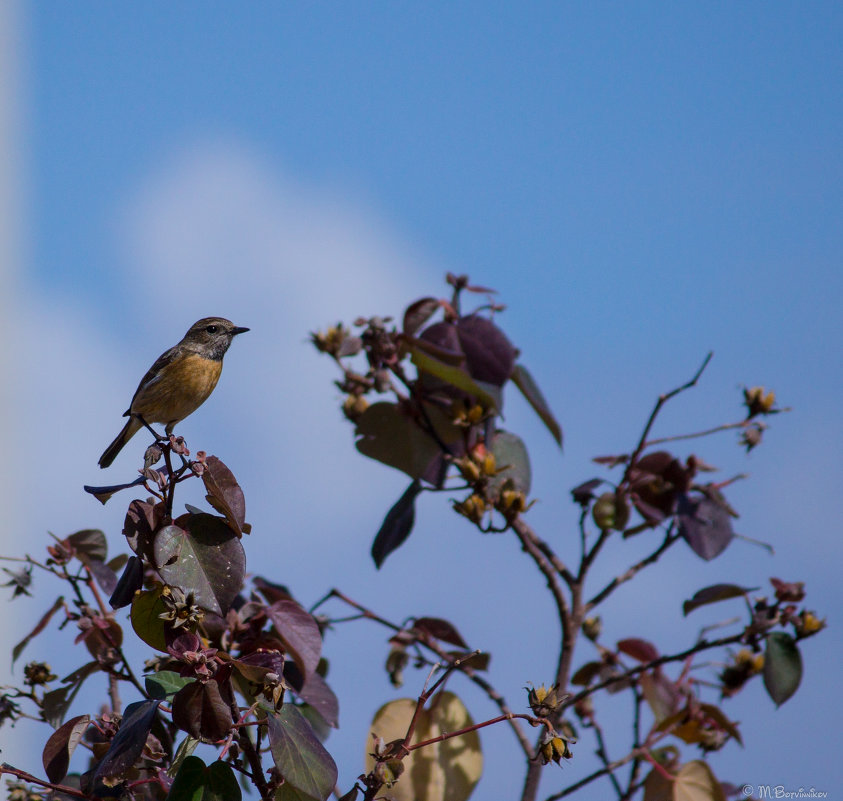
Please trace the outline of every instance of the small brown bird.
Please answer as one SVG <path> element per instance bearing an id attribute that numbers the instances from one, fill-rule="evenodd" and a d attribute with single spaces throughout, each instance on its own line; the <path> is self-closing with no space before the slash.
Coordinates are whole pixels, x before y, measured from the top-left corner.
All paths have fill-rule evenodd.
<path id="1" fill-rule="evenodd" d="M 107 468 L 128 441 L 143 425 L 141 418 L 147 423 L 164 423 L 166 434 L 171 434 L 175 425 L 195 411 L 209 396 L 214 389 L 221 374 L 223 358 L 234 336 L 250 329 L 235 326 L 227 319 L 209 316 L 194 323 L 180 342 L 159 357 L 141 381 L 124 416 L 129 418 L 123 429 L 99 458 L 99 467 Z"/>

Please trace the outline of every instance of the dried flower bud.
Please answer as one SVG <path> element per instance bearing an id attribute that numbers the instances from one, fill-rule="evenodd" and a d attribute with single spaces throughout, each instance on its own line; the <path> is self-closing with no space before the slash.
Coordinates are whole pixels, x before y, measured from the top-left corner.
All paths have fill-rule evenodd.
<path id="1" fill-rule="evenodd" d="M 786 582 L 777 578 L 771 578 L 770 581 L 775 591 L 776 599 L 781 602 L 800 602 L 805 598 L 804 582 Z"/>
<path id="2" fill-rule="evenodd" d="M 586 638 L 593 642 L 596 642 L 600 635 L 602 628 L 602 619 L 598 616 L 594 616 L 585 619 L 582 624 L 582 631 Z"/>
<path id="3" fill-rule="evenodd" d="M 194 601 L 193 593 L 186 594 L 177 587 L 166 585 L 161 593 L 161 598 L 167 610 L 159 615 L 160 619 L 171 621 L 174 627 L 178 628 L 182 626 L 193 627 L 204 618 L 204 611 Z"/>
<path id="4" fill-rule="evenodd" d="M 747 448 L 747 453 L 761 443 L 763 434 L 766 427 L 760 423 L 755 423 L 744 428 L 740 438 L 740 444 Z"/>
<path id="5" fill-rule="evenodd" d="M 388 673 L 392 686 L 399 689 L 403 684 L 403 671 L 409 661 L 409 656 L 404 647 L 394 646 L 390 651 L 387 657 L 385 666 Z"/>
<path id="6" fill-rule="evenodd" d="M 148 469 L 159 461 L 163 455 L 163 450 L 158 443 L 154 443 L 146 449 L 144 456 L 144 469 Z"/>
<path id="7" fill-rule="evenodd" d="M 58 677 L 51 672 L 50 664 L 42 662 L 30 662 L 24 668 L 24 679 L 25 683 L 31 686 L 44 685 L 54 680 Z"/>
<path id="8" fill-rule="evenodd" d="M 342 407 L 343 412 L 346 418 L 353 422 L 360 418 L 369 406 L 368 400 L 364 397 L 360 395 L 352 395 L 347 395 Z"/>
<path id="9" fill-rule="evenodd" d="M 747 420 L 759 415 L 767 415 L 774 411 L 775 398 L 775 394 L 772 390 L 766 393 L 763 387 L 757 386 L 749 389 L 744 387 L 744 404 L 748 411 Z"/>
<path id="10" fill-rule="evenodd" d="M 827 626 L 825 619 L 819 619 L 814 612 L 803 610 L 800 615 L 794 618 L 793 622 L 797 635 L 801 637 L 808 636 L 821 630 Z"/>
<path id="11" fill-rule="evenodd" d="M 566 741 L 562 738 L 558 736 L 552 736 L 548 734 L 546 738 L 540 746 L 540 754 L 543 764 L 547 764 L 552 761 L 558 764 L 564 759 L 571 759 L 573 755 L 569 749 Z"/>
<path id="12" fill-rule="evenodd" d="M 558 685 L 554 685 L 549 688 L 542 685 L 537 688 L 524 688 L 528 690 L 528 703 L 535 716 L 546 718 L 552 716 L 557 712 L 568 695 L 557 696 Z"/>
<path id="13" fill-rule="evenodd" d="M 461 502 L 455 502 L 452 507 L 460 514 L 464 516 L 477 525 L 481 523 L 483 516 L 487 510 L 487 503 L 483 497 L 475 493 L 470 496 Z"/>

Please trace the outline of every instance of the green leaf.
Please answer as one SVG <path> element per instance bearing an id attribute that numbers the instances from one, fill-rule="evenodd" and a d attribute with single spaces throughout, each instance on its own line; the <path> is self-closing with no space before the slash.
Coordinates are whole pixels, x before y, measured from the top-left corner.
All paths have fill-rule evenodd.
<path id="1" fill-rule="evenodd" d="M 426 372 L 440 379 L 474 397 L 487 409 L 499 412 L 502 407 L 502 396 L 499 387 L 485 382 L 475 380 L 466 370 L 461 367 L 444 362 L 427 352 L 417 345 L 410 345 L 410 349 L 412 361 L 419 370 Z"/>
<path id="2" fill-rule="evenodd" d="M 172 762 L 167 770 L 167 775 L 173 777 L 177 774 L 186 758 L 191 756 L 201 741 L 189 735 L 187 735 L 179 745 L 173 757 Z"/>
<path id="3" fill-rule="evenodd" d="M 414 524 L 415 516 L 415 499 L 422 490 L 421 484 L 418 479 L 414 479 L 407 489 L 387 513 L 371 547 L 371 554 L 377 568 L 381 567 L 387 556 L 403 544 L 411 532 Z"/>
<path id="4" fill-rule="evenodd" d="M 183 677 L 173 671 L 164 670 L 145 677 L 145 688 L 150 697 L 159 700 L 164 700 L 178 692 L 181 688 L 196 680 L 192 677 Z"/>
<path id="5" fill-rule="evenodd" d="M 721 785 L 714 775 L 708 764 L 700 760 L 694 760 L 682 766 L 674 781 L 673 792 L 673 801 L 727 801 Z"/>
<path id="6" fill-rule="evenodd" d="M 413 751 L 402 761 L 404 770 L 399 780 L 389 791 L 389 796 L 397 801 L 465 801 L 470 796 L 482 773 L 483 760 L 478 731 L 472 731 L 458 737 L 447 739 Z M 473 721 L 462 701 L 452 692 L 440 692 L 431 700 L 428 708 L 423 709 L 417 721 L 413 742 L 419 742 L 471 726 Z M 366 743 L 366 772 L 374 768 L 374 760 L 370 753 L 374 736 L 387 742 L 404 737 L 416 706 L 416 699 L 404 698 L 387 703 L 375 714 Z"/>
<path id="7" fill-rule="evenodd" d="M 683 615 L 687 616 L 692 611 L 701 606 L 732 598 L 744 596 L 749 592 L 757 590 L 757 587 L 751 588 L 744 588 L 737 585 L 729 584 L 716 584 L 702 589 L 696 592 L 693 597 L 683 603 Z"/>
<path id="8" fill-rule="evenodd" d="M 167 796 L 167 801 L 240 801 L 242 794 L 236 777 L 230 765 L 221 761 L 217 761 L 208 766 L 197 756 L 189 756 L 184 759 Z"/>
<path id="9" fill-rule="evenodd" d="M 499 471 L 488 483 L 492 494 L 498 493 L 507 481 L 511 480 L 515 489 L 529 495 L 531 484 L 531 469 L 528 452 L 524 443 L 518 436 L 509 432 L 498 430 L 493 437 L 491 451 L 495 457 L 495 462 Z"/>
<path id="10" fill-rule="evenodd" d="M 780 706 L 794 694 L 800 683 L 803 669 L 801 655 L 793 638 L 784 632 L 774 632 L 767 636 L 766 644 L 763 677 L 765 687 L 776 706 Z"/>
<path id="11" fill-rule="evenodd" d="M 511 379 L 518 388 L 548 429 L 561 449 L 563 442 L 563 435 L 561 427 L 552 413 L 544 397 L 527 368 L 520 364 L 516 364 L 511 375 Z"/>
<path id="12" fill-rule="evenodd" d="M 154 545 L 155 557 L 160 576 L 166 583 L 179 588 L 186 594 L 192 593 L 196 604 L 224 617 L 242 586 L 245 570 L 245 554 L 240 540 L 224 519 L 209 514 L 187 515 L 178 518 L 173 525 L 167 526 L 157 533 Z"/>
<path id="13" fill-rule="evenodd" d="M 160 596 L 164 587 L 158 586 L 152 589 L 140 592 L 135 595 L 131 605 L 130 619 L 134 630 L 138 637 L 157 651 L 167 652 L 166 633 L 166 622 L 159 616 L 168 610 Z"/>
<path id="14" fill-rule="evenodd" d="M 337 779 L 337 769 L 333 760 L 314 733 L 310 725 L 293 703 L 285 703 L 279 712 L 267 714 L 271 754 L 277 769 L 291 787 L 307 796 L 323 801 L 331 795 Z"/>

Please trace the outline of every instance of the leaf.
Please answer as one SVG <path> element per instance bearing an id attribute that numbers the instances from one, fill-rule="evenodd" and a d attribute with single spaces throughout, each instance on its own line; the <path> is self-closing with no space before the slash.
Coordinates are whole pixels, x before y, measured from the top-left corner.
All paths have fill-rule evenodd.
<path id="1" fill-rule="evenodd" d="M 100 670 L 99 662 L 92 661 L 74 671 L 61 681 L 67 685 L 55 690 L 45 693 L 41 704 L 43 717 L 45 721 L 55 728 L 58 728 L 86 678 Z"/>
<path id="2" fill-rule="evenodd" d="M 229 468 L 217 456 L 211 456 L 206 459 L 202 479 L 208 494 L 205 498 L 217 511 L 224 515 L 230 527 L 240 535 L 250 532 L 251 528 L 245 521 L 245 498 L 242 490 Z"/>
<path id="3" fill-rule="evenodd" d="M 399 780 L 388 793 L 396 801 L 465 801 L 471 794 L 481 775 L 483 762 L 479 736 L 477 730 L 415 750 L 403 760 L 404 771 Z M 432 699 L 428 708 L 423 709 L 417 721 L 413 742 L 419 742 L 471 726 L 473 722 L 461 700 L 452 692 L 441 692 Z M 417 700 L 406 698 L 389 702 L 379 709 L 370 727 L 370 734 L 366 741 L 366 772 L 374 768 L 374 760 L 370 753 L 373 735 L 387 742 L 404 737 L 416 706 Z"/>
<path id="4" fill-rule="evenodd" d="M 109 599 L 109 603 L 113 609 L 122 608 L 132 603 L 136 593 L 143 588 L 144 567 L 142 561 L 136 556 L 132 555 L 127 561 L 123 571 Z"/>
<path id="5" fill-rule="evenodd" d="M 517 351 L 503 332 L 490 320 L 478 314 L 471 314 L 462 317 L 456 322 L 457 334 L 461 348 L 466 358 L 466 368 L 471 377 L 482 384 L 501 388 L 512 376 Z"/>
<path id="6" fill-rule="evenodd" d="M 298 667 L 293 661 L 289 661 L 284 664 L 283 673 L 284 677 L 292 687 L 296 695 L 318 713 L 319 717 L 330 727 L 338 729 L 339 704 L 336 696 L 322 676 L 314 671 L 305 682 Z"/>
<path id="7" fill-rule="evenodd" d="M 587 686 L 600 674 L 601 670 L 605 667 L 604 663 L 596 661 L 592 661 L 584 664 L 575 672 L 571 679 L 571 683 L 577 686 Z"/>
<path id="8" fill-rule="evenodd" d="M 172 716 L 174 724 L 193 737 L 204 742 L 215 742 L 224 739 L 231 729 L 233 721 L 229 701 L 223 698 L 220 686 L 216 680 L 212 679 L 204 683 L 196 681 L 182 687 L 174 696 L 172 702 Z"/>
<path id="9" fill-rule="evenodd" d="M 451 644 L 467 650 L 468 646 L 453 624 L 446 620 L 440 618 L 428 617 L 422 617 L 415 620 L 412 627 L 417 631 L 423 632 L 434 638 Z"/>
<path id="10" fill-rule="evenodd" d="M 499 387 L 476 380 L 462 367 L 450 364 L 435 357 L 416 344 L 409 347 L 412 361 L 420 371 L 426 372 L 435 377 L 477 399 L 485 408 L 495 411 L 500 411 L 502 407 L 502 398 Z"/>
<path id="11" fill-rule="evenodd" d="M 516 364 L 511 375 L 512 380 L 535 411 L 548 429 L 561 449 L 563 443 L 563 435 L 561 427 L 550 410 L 548 405 L 538 386 L 529 372 L 523 365 Z"/>
<path id="12" fill-rule="evenodd" d="M 193 754 L 194 751 L 201 741 L 188 735 L 181 742 L 176 750 L 171 763 L 167 770 L 167 775 L 173 777 L 177 774 L 186 758 Z"/>
<path id="13" fill-rule="evenodd" d="M 85 565 L 92 561 L 105 562 L 107 555 L 107 544 L 105 536 L 101 530 L 91 529 L 85 529 L 72 534 L 67 537 L 67 541 L 71 544 L 76 551 L 76 555 Z"/>
<path id="14" fill-rule="evenodd" d="M 12 651 L 12 666 L 27 644 L 45 628 L 53 616 L 59 609 L 63 608 L 64 596 L 60 596 L 56 600 L 53 605 L 42 617 L 30 633 L 23 638 L 19 643 L 15 645 Z"/>
<path id="15" fill-rule="evenodd" d="M 679 495 L 677 507 L 678 531 L 697 555 L 708 561 L 713 559 L 725 549 L 734 537 L 730 515 L 722 505 L 706 497 L 692 498 L 684 493 Z"/>
<path id="16" fill-rule="evenodd" d="M 757 587 L 749 588 L 745 588 L 732 584 L 718 584 L 709 586 L 698 591 L 691 598 L 683 603 L 683 615 L 686 616 L 695 609 L 701 606 L 732 598 L 744 596 L 748 593 L 760 589 Z"/>
<path id="17" fill-rule="evenodd" d="M 186 757 L 178 771 L 166 799 L 170 801 L 240 801 L 242 794 L 235 774 L 230 765 L 218 760 L 208 766 L 198 757 L 190 755 Z"/>
<path id="18" fill-rule="evenodd" d="M 707 763 L 700 760 L 695 760 L 684 764 L 675 777 L 673 789 L 673 801 L 726 801 L 720 782 L 716 778 Z"/>
<path id="19" fill-rule="evenodd" d="M 280 600 L 268 607 L 267 614 L 273 625 L 287 652 L 291 655 L 307 681 L 315 671 L 321 657 L 322 640 L 319 628 L 313 616 L 296 602 L 291 600 Z"/>
<path id="20" fill-rule="evenodd" d="M 618 651 L 622 652 L 643 663 L 651 662 L 659 657 L 659 653 L 655 646 L 646 640 L 635 638 L 623 639 L 617 643 L 617 647 Z"/>
<path id="21" fill-rule="evenodd" d="M 186 595 L 192 592 L 195 604 L 220 615 L 225 615 L 242 587 L 245 570 L 245 554 L 239 538 L 223 519 L 209 514 L 188 515 L 178 517 L 174 525 L 167 526 L 157 533 L 154 544 L 155 557 L 159 574 L 165 582 L 182 590 Z"/>
<path id="22" fill-rule="evenodd" d="M 159 585 L 153 589 L 140 592 L 134 596 L 130 616 L 133 629 L 140 639 L 158 651 L 167 652 L 166 630 L 168 624 L 159 616 L 166 612 L 167 608 L 161 598 L 163 587 Z"/>
<path id="23" fill-rule="evenodd" d="M 175 694 L 183 687 L 196 680 L 192 677 L 184 677 L 173 671 L 164 670 L 144 677 L 145 689 L 151 698 L 162 701 Z"/>
<path id="24" fill-rule="evenodd" d="M 159 704 L 158 700 L 146 700 L 129 704 L 125 710 L 117 732 L 111 742 L 107 752 L 97 767 L 94 775 L 95 779 L 112 779 L 120 777 L 134 765 L 140 757 L 150 731 Z"/>
<path id="25" fill-rule="evenodd" d="M 718 725 L 721 729 L 725 731 L 743 747 L 743 741 L 736 723 L 727 718 L 720 708 L 712 704 L 703 703 L 700 706 L 701 711 Z"/>
<path id="26" fill-rule="evenodd" d="M 338 773 L 334 761 L 313 732 L 312 728 L 293 703 L 286 703 L 278 713 L 267 713 L 270 748 L 274 763 L 280 773 L 291 787 L 313 798 L 323 801 L 329 797 L 335 785 Z"/>
<path id="27" fill-rule="evenodd" d="M 591 501 L 595 498 L 594 491 L 603 483 L 603 479 L 595 478 L 581 484 L 571 490 L 573 501 L 585 509 Z"/>
<path id="28" fill-rule="evenodd" d="M 765 688 L 776 705 L 780 706 L 792 696 L 800 684 L 803 670 L 801 655 L 794 639 L 789 635 L 783 632 L 774 632 L 768 635 L 766 642 L 763 676 Z"/>
<path id="29" fill-rule="evenodd" d="M 129 505 L 124 521 L 123 534 L 126 538 L 130 548 L 139 556 L 144 556 L 150 553 L 152 540 L 159 524 L 159 507 L 140 500 L 133 500 Z"/>
<path id="30" fill-rule="evenodd" d="M 99 561 L 92 560 L 87 563 L 87 568 L 93 576 L 102 590 L 110 595 L 114 592 L 118 584 L 118 577 L 114 571 L 106 564 Z"/>
<path id="31" fill-rule="evenodd" d="M 642 801 L 673 801 L 673 782 L 666 777 L 659 771 L 654 768 L 648 774 L 644 782 L 644 793 Z"/>
<path id="32" fill-rule="evenodd" d="M 430 297 L 426 297 L 414 302 L 404 312 L 402 329 L 404 334 L 408 336 L 413 336 L 436 312 L 440 307 L 440 302 L 436 298 Z"/>
<path id="33" fill-rule="evenodd" d="M 422 479 L 436 485 L 441 467 L 442 451 L 435 439 L 423 430 L 416 421 L 402 411 L 396 403 L 379 402 L 371 405 L 356 421 L 356 448 L 364 455 L 403 472 L 415 479 Z M 461 438 L 461 431 L 450 420 L 441 409 L 427 403 L 424 408 L 441 441 L 448 446 Z"/>
<path id="34" fill-rule="evenodd" d="M 120 484 L 104 486 L 96 486 L 84 485 L 83 490 L 87 493 L 91 494 L 104 505 L 112 496 L 118 492 L 131 487 L 143 485 L 147 479 L 143 476 L 140 476 L 132 482 Z"/>
<path id="35" fill-rule="evenodd" d="M 372 545 L 371 554 L 376 566 L 380 568 L 387 556 L 403 544 L 411 532 L 414 524 L 415 514 L 415 500 L 422 490 L 421 482 L 415 478 L 399 499 L 390 509 L 386 515 L 377 533 Z"/>
<path id="36" fill-rule="evenodd" d="M 669 679 L 660 671 L 656 671 L 643 673 L 640 677 L 639 681 L 642 693 L 653 714 L 656 724 L 658 724 L 676 711 L 681 699 L 681 695 L 674 682 Z"/>
<path id="37" fill-rule="evenodd" d="M 491 452 L 494 454 L 498 472 L 489 482 L 490 493 L 495 494 L 500 492 L 506 482 L 511 481 L 516 490 L 528 495 L 531 487 L 531 469 L 528 452 L 523 442 L 517 435 L 502 430 L 496 432 L 492 439 Z"/>
<path id="38" fill-rule="evenodd" d="M 51 782 L 58 783 L 66 776 L 73 751 L 81 740 L 90 722 L 90 716 L 86 714 L 72 718 L 61 726 L 50 736 L 45 745 L 42 755 L 42 762 L 46 775 Z"/>

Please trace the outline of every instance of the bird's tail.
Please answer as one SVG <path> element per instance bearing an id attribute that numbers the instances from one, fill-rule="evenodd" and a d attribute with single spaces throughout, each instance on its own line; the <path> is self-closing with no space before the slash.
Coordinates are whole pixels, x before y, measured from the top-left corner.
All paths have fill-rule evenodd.
<path id="1" fill-rule="evenodd" d="M 131 438 L 142 426 L 141 422 L 138 418 L 131 416 L 121 431 L 114 440 L 103 453 L 99 460 L 99 465 L 102 469 L 110 466 L 118 454 L 121 450 Z"/>

